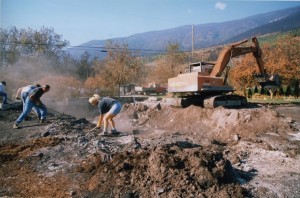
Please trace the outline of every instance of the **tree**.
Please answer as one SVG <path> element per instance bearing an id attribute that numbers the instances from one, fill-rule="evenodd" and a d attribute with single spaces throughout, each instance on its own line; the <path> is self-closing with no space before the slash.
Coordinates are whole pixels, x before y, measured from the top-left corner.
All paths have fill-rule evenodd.
<path id="1" fill-rule="evenodd" d="M 179 44 L 177 43 L 169 43 L 167 47 L 166 48 L 167 54 L 162 57 L 157 63 L 154 70 L 148 74 L 151 77 L 147 78 L 152 81 L 154 81 L 158 83 L 164 83 L 168 82 L 168 79 L 176 76 L 185 69 L 185 65 L 184 64 L 187 60 L 187 56 L 183 53 L 179 51 Z"/>
<path id="2" fill-rule="evenodd" d="M 289 96 L 292 95 L 291 90 L 291 86 L 289 84 L 286 89 L 285 96 Z"/>
<path id="3" fill-rule="evenodd" d="M 89 52 L 85 51 L 81 56 L 78 65 L 78 71 L 77 71 L 79 78 L 83 81 L 84 81 L 90 77 L 92 75 L 93 71 L 92 65 L 94 61 L 95 60 L 90 60 L 90 58 L 91 54 Z"/>
<path id="4" fill-rule="evenodd" d="M 255 86 L 254 91 L 254 93 L 258 93 L 258 89 L 257 86 Z"/>
<path id="5" fill-rule="evenodd" d="M 14 43 L 17 32 L 17 30 L 14 26 L 11 30 L 8 30 L 0 28 L 0 48 L 1 58 L 0 65 L 1 67 L 5 67 L 11 64 L 13 64 L 17 62 L 19 55 L 20 57 L 20 52 L 17 48 L 17 45 Z"/>
<path id="6" fill-rule="evenodd" d="M 279 91 L 279 95 L 282 96 L 284 95 L 283 87 L 281 86 L 280 85 Z"/>
<path id="7" fill-rule="evenodd" d="M 298 100 L 299 95 L 299 91 L 300 93 L 299 88 L 299 80 L 297 79 L 295 83 L 294 94 L 293 94 L 295 98 L 297 98 Z"/>
<path id="8" fill-rule="evenodd" d="M 300 54 L 299 56 L 300 49 L 300 45 L 299 40 L 291 35 L 282 37 L 273 43 L 261 46 L 263 53 L 263 61 L 268 74 L 279 74 L 281 78 L 283 84 L 288 84 L 291 79 L 296 78 L 300 79 Z M 233 62 L 237 63 L 230 71 L 229 78 L 232 85 L 238 89 L 245 86 L 252 86 L 257 84 L 252 77 L 252 73 L 258 73 L 258 68 L 254 58 L 250 53 L 240 58 L 241 59 Z"/>
<path id="9" fill-rule="evenodd" d="M 58 62 L 60 57 L 65 53 L 63 49 L 70 43 L 66 40 L 62 40 L 62 36 L 55 33 L 53 28 L 47 28 L 43 27 L 39 30 L 34 30 L 30 28 L 26 29 L 17 29 L 16 27 L 12 27 L 9 29 L 0 29 L 0 37 L 1 47 L 0 45 L 1 53 L 1 66 L 7 65 L 13 65 L 17 62 L 22 58 L 30 57 L 34 57 L 37 59 L 45 58 L 53 64 Z"/>
<path id="10" fill-rule="evenodd" d="M 97 73 L 98 79 L 99 85 L 100 90 L 109 90 L 109 94 L 119 94 L 119 89 L 122 84 L 126 84 L 133 83 L 139 81 L 140 76 L 141 72 L 142 64 L 138 56 L 139 53 L 135 51 L 130 51 L 127 44 L 114 44 L 110 40 L 106 45 L 107 55 L 105 59 L 101 62 L 96 62 L 95 69 Z"/>
<path id="11" fill-rule="evenodd" d="M 258 69 L 255 59 L 252 54 L 248 54 L 237 60 L 232 60 L 233 64 L 232 68 L 229 71 L 229 78 L 230 84 L 238 89 L 242 87 L 249 87 L 254 85 L 255 83 L 252 74 L 254 73 L 258 73 Z"/>
<path id="12" fill-rule="evenodd" d="M 291 79 L 295 78 L 299 79 L 300 77 L 300 44 L 298 39 L 292 35 L 286 35 L 288 36 L 284 36 L 277 40 L 277 41 L 274 45 L 270 45 L 270 44 L 264 46 L 264 59 L 266 67 L 268 73 L 278 73 L 280 76 L 283 84 L 288 84 L 290 80 Z"/>
<path id="13" fill-rule="evenodd" d="M 251 88 L 248 88 L 248 93 L 247 94 L 248 98 L 251 98 L 252 96 L 252 92 Z"/>
<path id="14" fill-rule="evenodd" d="M 260 94 L 263 95 L 265 94 L 265 91 L 264 87 L 261 87 Z"/>

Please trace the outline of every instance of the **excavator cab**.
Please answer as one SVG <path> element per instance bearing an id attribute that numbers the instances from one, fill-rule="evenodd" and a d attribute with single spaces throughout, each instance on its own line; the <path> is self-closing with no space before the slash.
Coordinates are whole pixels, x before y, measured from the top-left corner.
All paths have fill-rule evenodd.
<path id="1" fill-rule="evenodd" d="M 189 64 L 189 68 L 185 70 L 185 73 L 189 73 L 196 72 L 207 73 L 205 74 L 209 75 L 214 67 L 215 64 L 214 63 L 202 62 L 197 62 Z"/>

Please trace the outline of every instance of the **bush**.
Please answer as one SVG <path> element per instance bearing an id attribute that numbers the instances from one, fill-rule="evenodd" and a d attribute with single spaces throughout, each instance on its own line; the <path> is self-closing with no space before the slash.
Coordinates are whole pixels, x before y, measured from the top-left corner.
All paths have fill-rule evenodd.
<path id="1" fill-rule="evenodd" d="M 300 93 L 299 88 L 299 81 L 298 79 L 295 83 L 295 86 L 293 95 L 296 99 L 297 98 L 299 97 L 299 91 Z"/>
<path id="2" fill-rule="evenodd" d="M 248 98 L 251 98 L 252 96 L 252 91 L 250 87 L 248 90 L 248 95 L 247 93 Z"/>
<path id="3" fill-rule="evenodd" d="M 289 84 L 286 89 L 285 96 L 288 96 L 292 95 L 291 88 L 291 86 Z"/>
<path id="4" fill-rule="evenodd" d="M 254 94 L 257 93 L 258 93 L 258 89 L 256 85 L 254 89 Z"/>

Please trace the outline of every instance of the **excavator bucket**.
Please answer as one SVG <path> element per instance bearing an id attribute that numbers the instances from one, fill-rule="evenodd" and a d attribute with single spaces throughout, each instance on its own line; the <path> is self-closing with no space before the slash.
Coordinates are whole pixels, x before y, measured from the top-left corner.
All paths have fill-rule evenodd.
<path id="1" fill-rule="evenodd" d="M 280 79 L 278 74 L 274 74 L 270 75 L 270 74 L 263 73 L 261 74 L 254 74 L 253 76 L 255 79 L 262 87 L 267 88 L 276 88 L 280 87 L 281 83 L 280 84 Z"/>

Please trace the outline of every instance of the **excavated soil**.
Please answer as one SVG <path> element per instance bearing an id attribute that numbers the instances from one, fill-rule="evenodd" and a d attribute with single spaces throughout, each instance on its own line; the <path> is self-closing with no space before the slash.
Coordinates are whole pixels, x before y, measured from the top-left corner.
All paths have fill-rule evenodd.
<path id="1" fill-rule="evenodd" d="M 250 105 L 241 109 L 228 109 L 222 108 L 206 109 L 196 106 L 190 106 L 186 108 L 174 107 L 163 101 L 149 101 L 123 104 L 122 112 L 116 117 L 117 129 L 121 133 L 117 136 L 99 136 L 99 130 L 90 131 L 95 127 L 96 118 L 79 118 L 53 111 L 50 115 L 48 124 L 40 124 L 33 113 L 27 120 L 23 122 L 20 129 L 12 129 L 12 125 L 19 115 L 21 110 L 0 111 L 0 197 L 7 197 L 173 197 L 287 197 L 300 197 L 300 106 L 291 104 L 278 106 Z"/>

